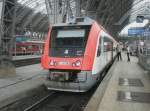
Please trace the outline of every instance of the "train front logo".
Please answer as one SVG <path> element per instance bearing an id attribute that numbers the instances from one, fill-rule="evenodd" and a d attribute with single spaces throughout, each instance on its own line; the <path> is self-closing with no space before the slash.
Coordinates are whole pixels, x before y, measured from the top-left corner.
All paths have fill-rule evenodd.
<path id="1" fill-rule="evenodd" d="M 64 54 L 68 54 L 68 50 L 66 49 L 64 53 Z"/>

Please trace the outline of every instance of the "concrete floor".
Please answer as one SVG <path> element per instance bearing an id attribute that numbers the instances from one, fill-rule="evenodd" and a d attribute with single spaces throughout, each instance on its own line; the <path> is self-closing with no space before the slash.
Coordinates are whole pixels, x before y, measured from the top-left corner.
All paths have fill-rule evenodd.
<path id="1" fill-rule="evenodd" d="M 150 76 L 147 71 L 143 70 L 138 64 L 138 59 L 135 57 L 131 56 L 131 61 L 129 62 L 127 62 L 127 58 L 125 53 L 123 53 L 123 60 L 121 61 L 116 61 L 113 65 L 108 73 L 111 75 L 110 79 L 105 80 L 104 83 L 107 82 L 108 85 L 101 85 L 99 87 L 91 100 L 93 102 L 89 102 L 85 110 L 86 111 L 150 111 L 150 103 L 135 102 L 127 101 L 118 101 L 117 97 L 118 91 L 137 92 L 143 92 L 150 93 Z M 140 79 L 144 86 L 143 87 L 131 86 L 126 85 L 124 86 L 119 85 L 119 78 L 125 78 Z M 102 92 L 104 92 L 103 97 L 100 98 L 100 95 L 102 95 Z M 106 90 L 105 91 L 101 91 L 104 90 Z M 99 105 L 94 105 L 97 104 Z M 99 98 L 99 102 L 98 100 Z M 106 87 L 108 88 L 105 88 Z M 149 98 L 150 100 L 150 97 Z"/>
<path id="2" fill-rule="evenodd" d="M 132 102 L 122 102 L 117 100 L 117 91 L 142 92 L 149 92 L 150 94 L 150 75 L 145 71 L 138 65 L 138 59 L 135 57 L 131 57 L 131 62 L 127 62 L 127 59 L 125 54 L 123 54 L 123 61 L 120 61 L 115 64 L 116 66 L 113 72 L 112 73 L 112 77 L 107 88 L 103 98 L 99 106 L 98 111 L 150 111 L 150 103 L 146 103 Z M 118 85 L 119 80 L 120 76 L 122 78 L 138 78 L 143 82 L 144 86 L 145 87 L 140 87 L 126 86 L 122 86 Z"/>

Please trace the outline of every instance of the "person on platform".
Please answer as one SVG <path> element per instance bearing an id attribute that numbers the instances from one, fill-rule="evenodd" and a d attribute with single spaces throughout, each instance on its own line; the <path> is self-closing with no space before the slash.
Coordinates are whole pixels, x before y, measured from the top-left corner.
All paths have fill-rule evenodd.
<path id="1" fill-rule="evenodd" d="M 117 51 L 117 55 L 118 61 L 121 60 L 122 60 L 121 50 L 122 51 L 120 44 L 118 44 L 116 49 Z"/>
<path id="2" fill-rule="evenodd" d="M 127 61 L 130 62 L 130 47 L 128 45 L 126 49 L 127 49 Z"/>

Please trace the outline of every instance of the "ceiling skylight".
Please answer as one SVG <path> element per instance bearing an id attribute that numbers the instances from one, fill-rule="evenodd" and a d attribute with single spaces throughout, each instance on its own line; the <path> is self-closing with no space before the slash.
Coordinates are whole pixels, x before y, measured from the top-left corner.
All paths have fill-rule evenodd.
<path id="1" fill-rule="evenodd" d="M 46 14 L 47 14 L 46 7 L 45 0 L 18 0 L 18 4 L 19 3 L 23 5 L 33 9 L 35 12 L 36 13 L 40 12 Z"/>

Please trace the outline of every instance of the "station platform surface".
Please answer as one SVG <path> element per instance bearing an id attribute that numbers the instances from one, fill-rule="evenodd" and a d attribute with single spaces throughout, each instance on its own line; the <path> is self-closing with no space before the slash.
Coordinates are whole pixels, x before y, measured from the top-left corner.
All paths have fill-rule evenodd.
<path id="1" fill-rule="evenodd" d="M 123 53 L 122 56 L 123 56 L 123 60 L 122 61 L 118 61 L 116 60 L 113 65 L 108 72 L 107 76 L 100 85 L 95 93 L 86 107 L 84 111 L 150 111 L 150 75 L 148 72 L 148 71 L 143 70 L 138 64 L 138 58 L 131 56 L 131 61 L 129 62 L 127 62 L 127 57 L 125 53 Z"/>
<path id="2" fill-rule="evenodd" d="M 10 104 L 10 103 L 26 96 L 28 91 L 32 90 L 39 87 L 43 85 L 44 81 L 44 76 L 47 72 L 47 71 L 42 69 L 40 65 L 41 64 L 34 64 L 36 65 L 32 65 L 16 68 L 16 75 L 12 76 L 13 77 L 8 77 L 0 78 L 0 108 L 8 104 Z"/>
<path id="3" fill-rule="evenodd" d="M 39 58 L 42 56 L 40 55 L 24 55 L 20 56 L 13 56 L 13 60 L 22 60 L 26 59 Z"/>

